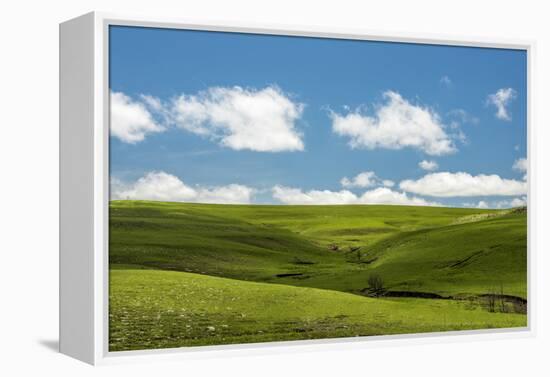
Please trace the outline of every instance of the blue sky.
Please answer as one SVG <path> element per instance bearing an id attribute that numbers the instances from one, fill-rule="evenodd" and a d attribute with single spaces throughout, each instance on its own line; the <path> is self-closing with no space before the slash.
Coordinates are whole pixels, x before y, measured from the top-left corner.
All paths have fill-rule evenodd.
<path id="1" fill-rule="evenodd" d="M 526 202 L 526 55 L 524 51 L 378 42 L 127 27 L 110 27 L 111 132 L 110 157 L 113 198 L 122 198 L 231 203 L 324 204 L 435 204 L 456 206 L 507 207 Z"/>

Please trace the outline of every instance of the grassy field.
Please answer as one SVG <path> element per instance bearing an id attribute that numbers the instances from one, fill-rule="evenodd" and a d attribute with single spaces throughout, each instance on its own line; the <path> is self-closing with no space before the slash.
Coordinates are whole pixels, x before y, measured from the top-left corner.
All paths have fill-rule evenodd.
<path id="1" fill-rule="evenodd" d="M 526 326 L 526 213 L 522 210 L 503 211 L 453 208 L 391 206 L 260 206 L 192 204 L 137 201 L 112 201 L 110 209 L 110 350 L 140 349 L 286 340 Z M 375 275 L 383 282 L 383 289 L 374 291 L 367 281 Z"/>

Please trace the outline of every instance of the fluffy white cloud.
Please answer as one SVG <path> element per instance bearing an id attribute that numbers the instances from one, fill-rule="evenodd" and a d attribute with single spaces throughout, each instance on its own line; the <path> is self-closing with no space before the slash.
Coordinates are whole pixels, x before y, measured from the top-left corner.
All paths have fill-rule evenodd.
<path id="1" fill-rule="evenodd" d="M 160 171 L 162 172 L 150 172 L 140 178 L 135 182 L 129 184 L 125 184 L 118 180 L 111 180 L 111 191 L 112 199 L 123 199 L 146 200 L 189 202 L 231 204 L 250 203 L 255 190 L 246 186 L 235 184 L 231 184 L 226 186 L 206 187 L 192 187 L 187 185 L 176 176 Z"/>
<path id="2" fill-rule="evenodd" d="M 490 208 L 489 204 L 487 201 L 481 200 L 479 202 L 475 203 L 470 202 L 462 203 L 462 206 L 466 208 L 471 208 L 486 209 Z"/>
<path id="3" fill-rule="evenodd" d="M 302 135 L 295 125 L 302 115 L 304 105 L 293 101 L 290 97 L 277 87 L 271 85 L 260 90 L 237 87 L 213 87 L 193 95 L 185 94 L 166 102 L 149 95 L 142 95 L 139 100 L 133 100 L 123 93 L 113 92 L 111 96 L 111 129 L 112 135 L 127 143 L 135 143 L 143 140 L 148 133 L 165 131 L 169 126 L 175 126 L 210 139 L 226 147 L 236 150 L 249 150 L 263 152 L 302 151 L 304 147 Z"/>
<path id="4" fill-rule="evenodd" d="M 515 161 L 513 165 L 513 169 L 520 172 L 527 172 L 528 166 L 527 159 L 525 158 L 520 158 Z"/>
<path id="5" fill-rule="evenodd" d="M 418 197 L 409 197 L 406 193 L 402 192 L 398 192 L 385 187 L 383 188 L 377 188 L 366 192 L 359 198 L 359 202 L 363 204 L 384 204 L 407 205 L 430 206 L 438 206 L 441 204 L 433 202 L 430 202 Z"/>
<path id="6" fill-rule="evenodd" d="M 495 207 L 500 209 L 505 208 L 511 208 L 527 206 L 527 199 L 526 195 L 521 197 L 517 197 L 510 200 L 506 200 L 500 201 L 495 204 Z"/>
<path id="7" fill-rule="evenodd" d="M 463 207 L 472 208 L 486 209 L 490 208 L 501 209 L 505 209 L 526 206 L 527 204 L 527 199 L 526 195 L 521 197 L 518 197 L 507 200 L 502 200 L 494 202 L 489 202 L 482 200 L 477 203 L 463 203 Z"/>
<path id="8" fill-rule="evenodd" d="M 348 190 L 335 191 L 325 190 L 313 190 L 305 192 L 298 188 L 292 188 L 278 185 L 272 188 L 273 197 L 281 202 L 285 204 L 302 204 L 311 205 L 334 204 L 354 204 L 357 200 L 357 196 Z"/>
<path id="9" fill-rule="evenodd" d="M 487 202 L 482 200 L 483 201 L 479 201 L 476 207 L 481 209 L 485 209 L 489 208 L 489 206 Z"/>
<path id="10" fill-rule="evenodd" d="M 495 116 L 499 119 L 508 121 L 512 120 L 507 108 L 507 107 L 510 102 L 518 96 L 515 90 L 511 88 L 501 88 L 496 93 L 490 94 L 487 98 L 487 103 L 495 106 L 497 110 Z"/>
<path id="11" fill-rule="evenodd" d="M 144 104 L 138 101 L 133 100 L 125 94 L 118 92 L 111 92 L 110 101 L 110 128 L 111 134 L 124 142 L 133 144 L 144 140 L 146 135 L 152 133 L 160 132 L 164 131 L 164 127 L 156 123 L 152 115 Z"/>
<path id="12" fill-rule="evenodd" d="M 526 206 L 527 204 L 527 199 L 526 197 L 522 197 L 520 198 L 516 198 L 512 199 L 511 203 L 510 203 L 512 207 L 517 207 Z"/>
<path id="13" fill-rule="evenodd" d="M 395 183 L 391 180 L 383 180 L 378 177 L 373 171 L 365 171 L 367 172 L 362 172 L 352 178 L 345 177 L 340 180 L 341 185 L 345 188 L 366 188 L 375 186 L 379 186 L 392 187 Z"/>
<path id="14" fill-rule="evenodd" d="M 421 195 L 425 195 L 437 197 L 457 197 L 480 196 L 513 196 L 526 194 L 527 190 L 527 182 L 501 178 L 497 175 L 482 175 L 473 176 L 467 173 L 463 172 L 452 173 L 448 172 L 441 172 L 439 173 L 431 173 L 417 180 L 405 180 L 400 183 L 400 188 L 405 191 Z"/>
<path id="15" fill-rule="evenodd" d="M 527 178 L 528 162 L 526 158 L 520 158 L 515 161 L 512 167 L 515 170 L 520 172 L 525 173 L 523 177 L 524 180 L 527 180 Z"/>
<path id="16" fill-rule="evenodd" d="M 292 101 L 289 96 L 273 85 L 260 90 L 246 89 L 236 86 L 231 88 L 221 87 L 214 87 L 194 95 L 182 95 L 171 102 L 169 111 L 170 117 L 176 126 L 191 132 L 211 139 L 226 147 L 236 150 L 248 150 L 264 152 L 299 151 L 305 150 L 301 134 L 296 127 L 296 121 L 301 117 L 304 105 Z"/>
<path id="17" fill-rule="evenodd" d="M 420 162 L 419 162 L 418 166 L 422 169 L 424 170 L 431 171 L 436 170 L 438 169 L 438 165 L 437 162 L 433 161 L 424 160 Z"/>
<path id="18" fill-rule="evenodd" d="M 302 205 L 308 205 L 363 204 L 382 204 L 405 205 L 440 205 L 437 203 L 429 202 L 421 198 L 415 197 L 410 197 L 405 193 L 401 192 L 397 192 L 385 187 L 378 188 L 364 192 L 360 197 L 347 190 L 336 191 L 324 190 L 312 190 L 305 192 L 298 188 L 294 188 L 281 186 L 276 186 L 272 189 L 274 198 L 285 204 Z"/>
<path id="19" fill-rule="evenodd" d="M 453 153 L 456 149 L 450 135 L 446 133 L 445 126 L 441 121 L 439 115 L 429 108 L 411 104 L 398 93 L 391 91 L 384 92 L 386 103 L 377 107 L 374 116 L 368 116 L 358 111 L 342 115 L 331 111 L 332 128 L 335 133 L 349 138 L 349 145 L 353 148 L 364 148 L 373 149 L 377 148 L 400 149 L 408 147 L 419 149 L 430 155 L 441 155 Z"/>
<path id="20" fill-rule="evenodd" d="M 378 184 L 379 180 L 375 173 L 371 171 L 367 171 L 361 173 L 350 179 L 346 177 L 342 178 L 340 182 L 343 187 L 348 188 L 356 187 L 365 188 L 374 186 Z"/>

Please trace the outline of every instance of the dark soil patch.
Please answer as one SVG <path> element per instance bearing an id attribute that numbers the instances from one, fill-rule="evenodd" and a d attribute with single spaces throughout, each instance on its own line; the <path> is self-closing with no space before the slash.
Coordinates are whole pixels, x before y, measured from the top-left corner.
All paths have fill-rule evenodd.
<path id="1" fill-rule="evenodd" d="M 281 274 L 274 275 L 278 278 L 291 277 L 300 277 L 304 275 L 303 273 L 283 273 Z"/>
<path id="2" fill-rule="evenodd" d="M 312 265 L 316 264 L 316 262 L 305 260 L 300 259 L 296 258 L 293 262 L 293 264 L 300 265 Z"/>
<path id="3" fill-rule="evenodd" d="M 451 297 L 442 296 L 438 294 L 434 293 L 427 292 L 405 291 L 387 291 L 384 295 L 384 297 L 410 297 L 415 298 L 438 299 L 451 299 Z"/>
<path id="4" fill-rule="evenodd" d="M 337 229 L 326 233 L 333 236 L 347 236 L 362 235 L 379 234 L 390 233 L 396 231 L 391 228 L 345 228 L 341 229 Z"/>
<path id="5" fill-rule="evenodd" d="M 486 302 L 490 301 L 494 302 L 492 311 L 499 312 L 527 314 L 527 300 L 523 298 L 511 295 L 497 294 L 483 294 L 466 297 L 443 296 L 438 294 L 429 292 L 407 291 L 394 291 L 380 290 L 376 291 L 371 288 L 365 288 L 359 292 L 362 294 L 371 297 L 383 298 L 383 297 L 437 299 L 470 301 L 472 303 L 486 308 Z"/>

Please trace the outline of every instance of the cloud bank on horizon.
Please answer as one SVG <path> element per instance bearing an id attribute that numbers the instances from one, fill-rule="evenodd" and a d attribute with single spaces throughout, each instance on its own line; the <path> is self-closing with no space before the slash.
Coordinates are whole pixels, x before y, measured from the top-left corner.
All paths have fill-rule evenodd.
<path id="1" fill-rule="evenodd" d="M 258 37 L 261 42 L 238 35 L 218 35 L 220 45 L 233 48 L 231 56 L 218 56 L 211 35 L 198 32 L 179 39 L 176 33 L 146 40 L 134 37 L 129 28 L 119 30 L 114 28 L 111 45 L 139 46 L 140 56 L 127 49 L 122 55 L 112 54 L 111 66 L 110 125 L 111 151 L 111 198 L 205 203 L 311 205 L 360 204 L 382 204 L 487 208 L 505 208 L 526 205 L 528 188 L 528 163 L 526 155 L 525 81 L 521 69 L 524 58 L 512 52 L 463 48 L 464 62 L 455 52 L 440 46 L 431 46 L 421 54 L 412 53 L 396 44 L 343 44 L 329 40 L 308 44 L 307 38 L 286 38 L 287 45 L 299 44 L 300 48 L 292 47 L 293 60 L 286 60 L 286 46 L 275 38 Z M 182 50 L 161 48 L 163 43 L 184 46 L 189 43 L 198 43 L 205 48 L 196 54 L 187 54 Z M 163 63 L 166 71 L 158 70 L 152 62 L 140 58 L 146 51 Z M 338 60 L 330 51 L 355 53 L 355 60 Z M 395 61 L 408 61 L 396 70 Z M 320 55 L 329 70 L 318 64 Z M 499 73 L 493 69 L 497 62 L 501 64 Z"/>
<path id="2" fill-rule="evenodd" d="M 111 197 L 115 200 L 123 200 L 127 199 L 138 200 L 151 200 L 162 201 L 185 202 L 232 204 L 250 204 L 254 189 L 243 185 L 235 184 L 229 184 L 224 186 L 206 187 L 197 186 L 193 187 L 186 184 L 176 176 L 160 171 L 158 172 L 150 172 L 132 183 L 126 183 L 116 179 L 111 180 Z"/>
<path id="3" fill-rule="evenodd" d="M 497 196 L 518 196 L 509 200 L 500 200 L 494 204 L 494 208 L 514 207 L 526 205 L 527 182 L 500 178 L 498 175 L 484 175 L 472 176 L 467 173 L 431 173 L 418 180 L 403 180 L 399 185 L 400 191 L 391 189 L 395 182 L 379 179 L 374 172 L 365 172 L 359 174 L 351 180 L 345 177 L 340 181 L 343 187 L 358 187 L 364 189 L 375 186 L 379 186 L 356 194 L 347 189 L 336 191 L 324 189 L 316 189 L 305 191 L 299 188 L 276 185 L 271 188 L 272 198 L 282 204 L 293 205 L 326 205 L 373 204 L 428 206 L 444 206 L 440 202 L 427 200 L 423 196 L 440 198 L 453 197 Z M 134 182 L 126 183 L 114 178 L 111 182 L 111 200 L 151 200 L 184 202 L 231 204 L 254 204 L 254 194 L 262 190 L 256 188 L 234 183 L 222 186 L 204 187 L 199 186 L 193 187 L 186 184 L 179 178 L 163 171 L 147 173 Z M 486 201 L 482 200 L 477 203 L 462 203 L 465 207 L 490 208 Z M 408 194 L 418 194 L 422 196 L 412 196 Z"/>

